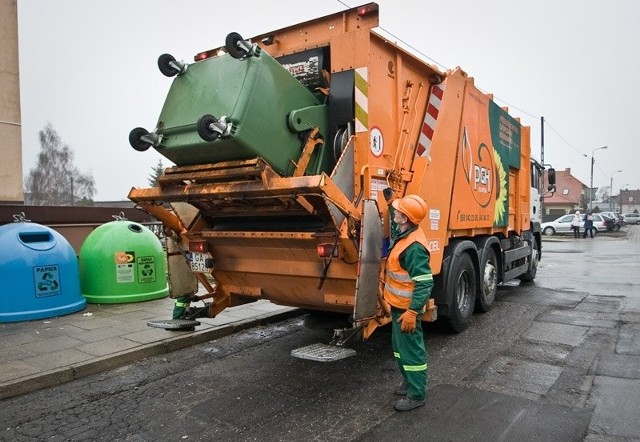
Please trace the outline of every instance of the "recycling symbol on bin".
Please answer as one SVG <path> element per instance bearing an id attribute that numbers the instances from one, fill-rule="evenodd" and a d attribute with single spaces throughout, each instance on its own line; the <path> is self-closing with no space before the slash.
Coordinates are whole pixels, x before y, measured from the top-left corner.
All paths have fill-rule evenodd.
<path id="1" fill-rule="evenodd" d="M 42 276 L 42 280 L 38 282 L 37 286 L 38 290 L 43 291 L 54 291 L 58 289 L 59 283 L 54 279 L 54 275 L 50 272 L 45 272 Z"/>
<path id="2" fill-rule="evenodd" d="M 144 277 L 148 277 L 153 275 L 153 269 L 151 265 L 150 264 L 146 264 L 141 271 L 141 272 Z"/>

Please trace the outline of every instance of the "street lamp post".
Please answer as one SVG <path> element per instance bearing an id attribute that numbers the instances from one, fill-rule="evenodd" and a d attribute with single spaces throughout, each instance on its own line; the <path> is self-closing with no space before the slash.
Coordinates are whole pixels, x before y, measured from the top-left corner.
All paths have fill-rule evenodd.
<path id="1" fill-rule="evenodd" d="M 609 194 L 610 192 L 609 201 L 610 211 L 613 211 L 614 207 L 613 206 L 613 176 L 615 173 L 619 173 L 623 171 L 622 170 L 619 170 L 612 172 L 610 176 L 610 185 Z"/>
<path id="2" fill-rule="evenodd" d="M 593 174 L 594 158 L 594 154 L 596 150 L 605 149 L 609 148 L 607 147 L 609 146 L 604 146 L 592 150 L 591 161 L 590 185 L 589 192 L 589 209 L 590 213 L 592 211 L 593 189 Z"/>

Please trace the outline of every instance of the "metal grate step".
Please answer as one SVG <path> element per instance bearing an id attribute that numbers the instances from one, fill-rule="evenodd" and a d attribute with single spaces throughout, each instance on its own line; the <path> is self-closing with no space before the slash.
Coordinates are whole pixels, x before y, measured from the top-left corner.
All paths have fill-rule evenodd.
<path id="1" fill-rule="evenodd" d="M 166 320 L 161 320 L 149 321 L 147 324 L 148 326 L 156 328 L 161 328 L 167 330 L 194 330 L 196 326 L 201 325 L 200 321 L 181 319 L 168 319 Z"/>
<path id="2" fill-rule="evenodd" d="M 356 351 L 354 349 L 319 343 L 306 346 L 291 351 L 291 356 L 299 358 L 321 362 L 330 362 L 356 355 Z"/>

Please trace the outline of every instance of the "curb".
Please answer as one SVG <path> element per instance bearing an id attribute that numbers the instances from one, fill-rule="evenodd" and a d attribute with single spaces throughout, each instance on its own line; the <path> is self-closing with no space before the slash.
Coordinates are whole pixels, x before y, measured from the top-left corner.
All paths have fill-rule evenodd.
<path id="1" fill-rule="evenodd" d="M 63 384 L 85 377 L 117 368 L 144 359 L 165 354 L 224 337 L 240 331 L 255 327 L 259 325 L 275 323 L 304 314 L 304 310 L 295 309 L 275 314 L 267 313 L 251 318 L 209 329 L 186 334 L 149 344 L 144 344 L 137 348 L 116 353 L 103 357 L 15 380 L 0 386 L 0 400 L 6 399 Z"/>

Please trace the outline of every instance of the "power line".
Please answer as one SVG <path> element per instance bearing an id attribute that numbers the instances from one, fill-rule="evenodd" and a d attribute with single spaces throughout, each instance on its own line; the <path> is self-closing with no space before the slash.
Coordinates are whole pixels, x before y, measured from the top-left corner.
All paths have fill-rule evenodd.
<path id="1" fill-rule="evenodd" d="M 586 156 L 588 155 L 581 152 L 565 139 L 549 124 L 547 119 L 545 118 L 544 122 L 548 128 L 552 130 L 561 140 L 577 153 L 584 157 L 588 157 Z"/>

